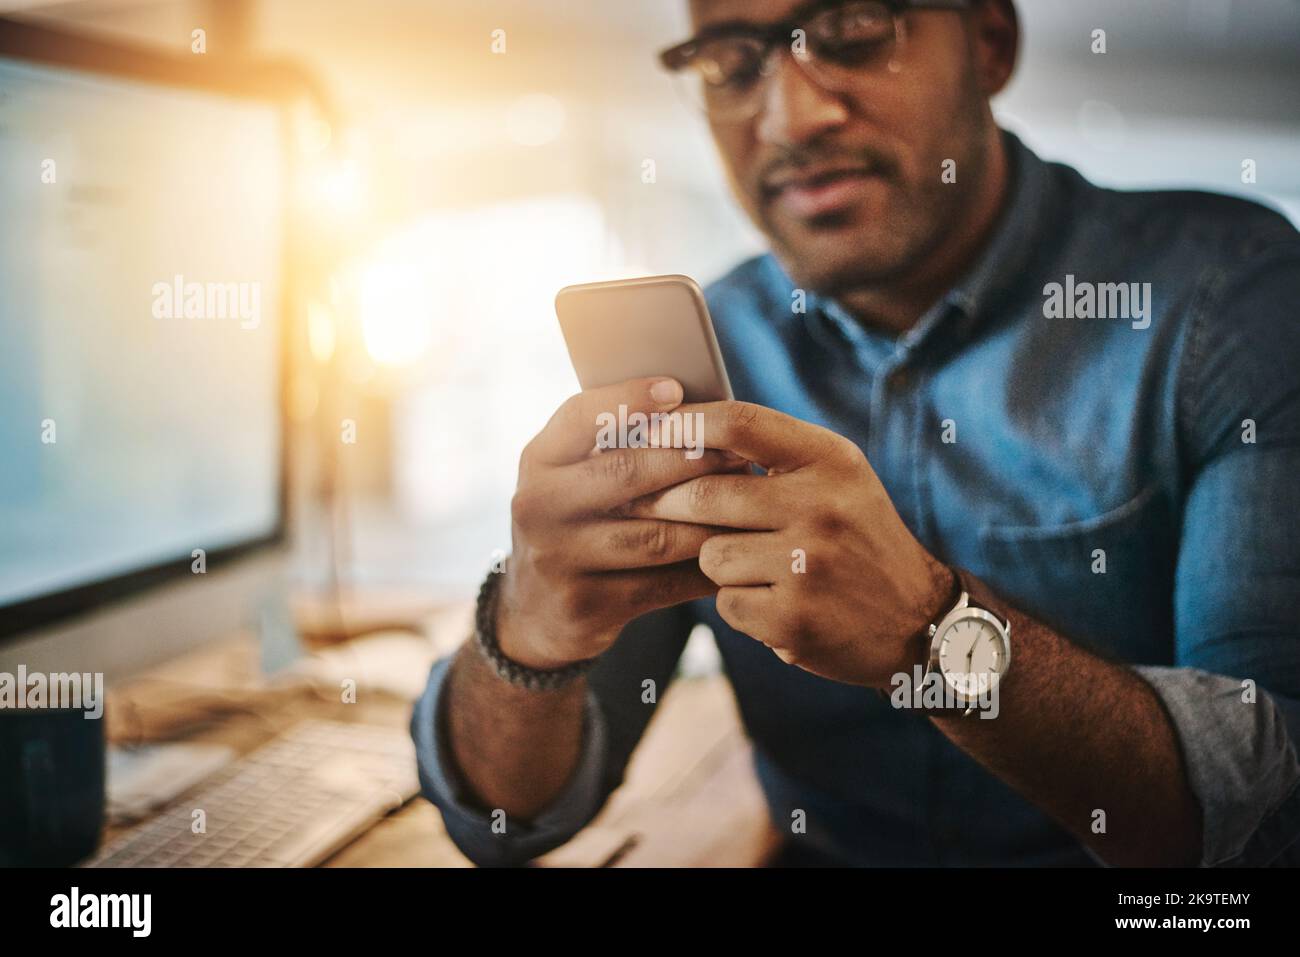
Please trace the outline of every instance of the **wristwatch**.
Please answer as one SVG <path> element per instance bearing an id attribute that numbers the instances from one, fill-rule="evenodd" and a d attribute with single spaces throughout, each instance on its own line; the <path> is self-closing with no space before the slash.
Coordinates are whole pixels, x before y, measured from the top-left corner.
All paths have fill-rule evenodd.
<path id="1" fill-rule="evenodd" d="M 939 675 L 944 685 L 944 698 L 953 700 L 968 715 L 987 702 L 1008 673 L 1011 663 L 1010 620 L 1003 622 L 989 609 L 998 602 L 980 581 L 964 569 L 952 568 L 961 590 L 957 603 L 937 622 L 929 626 L 930 649 L 928 665 L 922 681 L 929 682 L 932 675 Z"/>

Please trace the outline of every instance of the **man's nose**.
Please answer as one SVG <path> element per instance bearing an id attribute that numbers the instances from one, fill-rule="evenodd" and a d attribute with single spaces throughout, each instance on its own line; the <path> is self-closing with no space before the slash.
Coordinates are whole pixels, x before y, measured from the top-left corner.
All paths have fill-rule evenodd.
<path id="1" fill-rule="evenodd" d="M 812 141 L 827 131 L 846 122 L 849 114 L 848 108 L 840 97 L 817 84 L 795 60 L 793 53 L 781 53 L 774 65 L 772 75 L 768 77 L 756 132 L 760 142 L 777 145 L 801 145 Z"/>

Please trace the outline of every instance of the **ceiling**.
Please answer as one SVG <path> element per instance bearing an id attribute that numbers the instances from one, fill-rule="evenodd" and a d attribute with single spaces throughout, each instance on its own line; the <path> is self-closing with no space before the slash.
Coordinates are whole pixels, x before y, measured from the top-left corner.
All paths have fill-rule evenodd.
<path id="1" fill-rule="evenodd" d="M 627 116 L 664 109 L 664 78 L 655 67 L 654 51 L 685 33 L 685 0 L 181 0 L 0 0 L 0 9 L 73 22 L 80 27 L 188 48 L 191 25 L 232 23 L 258 52 L 295 56 L 315 68 L 336 91 L 347 110 L 357 113 L 442 102 L 484 103 L 536 89 L 574 100 L 601 100 L 622 105 Z M 1135 113 L 1205 114 L 1293 126 L 1300 117 L 1300 0 L 1018 0 L 1024 35 L 1021 69 L 1004 99 L 1017 110 L 1073 108 L 1081 98 L 1107 101 Z M 488 34 L 497 27 L 507 29 L 509 57 L 488 56 Z M 1108 50 L 1103 58 L 1089 50 L 1094 29 L 1106 30 Z"/>
<path id="2" fill-rule="evenodd" d="M 1300 43 L 1300 0 L 1018 0 L 1017 5 L 1028 35 L 1034 42 L 1062 48 L 1074 45 L 1077 37 L 1099 27 L 1108 29 L 1111 40 L 1130 50 L 1158 52 L 1200 41 L 1232 57 L 1274 52 L 1296 59 Z M 632 38 L 673 35 L 686 25 L 685 0 L 544 0 L 371 0 L 255 0 L 262 8 L 306 6 L 333 22 L 348 21 L 359 23 L 408 18 L 414 21 L 485 20 L 506 18 L 513 23 L 539 23 Z M 96 10 L 110 15 L 130 9 L 177 5 L 203 6 L 190 0 L 0 0 L 0 12 L 22 11 L 82 17 Z"/>

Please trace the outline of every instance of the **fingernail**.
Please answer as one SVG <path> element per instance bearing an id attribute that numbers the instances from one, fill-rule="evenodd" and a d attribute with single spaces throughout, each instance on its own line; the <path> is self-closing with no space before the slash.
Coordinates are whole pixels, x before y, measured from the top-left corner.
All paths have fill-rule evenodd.
<path id="1" fill-rule="evenodd" d="M 656 380 L 650 387 L 650 396 L 657 403 L 664 406 L 674 406 L 680 403 L 683 394 L 682 388 L 678 382 L 670 378 Z"/>

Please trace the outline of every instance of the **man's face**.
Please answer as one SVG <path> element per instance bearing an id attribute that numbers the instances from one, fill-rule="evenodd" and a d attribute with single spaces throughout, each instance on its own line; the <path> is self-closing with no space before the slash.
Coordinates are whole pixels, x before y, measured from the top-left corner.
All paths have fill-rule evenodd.
<path id="1" fill-rule="evenodd" d="M 962 184 L 980 184 L 986 158 L 989 109 L 977 82 L 966 14 L 951 11 L 921 10 L 904 14 L 904 36 L 887 68 L 854 79 L 851 88 L 833 93 L 816 84 L 786 49 L 774 53 L 775 71 L 764 87 L 761 110 L 751 120 L 709 123 L 736 193 L 752 220 L 765 233 L 788 273 L 801 285 L 829 295 L 875 283 L 900 280 L 945 238 L 945 231 L 959 224 L 972 196 Z M 691 0 L 694 28 L 735 20 L 764 25 L 787 18 L 803 5 L 799 0 Z M 956 161 L 956 185 L 941 180 L 946 159 Z"/>

